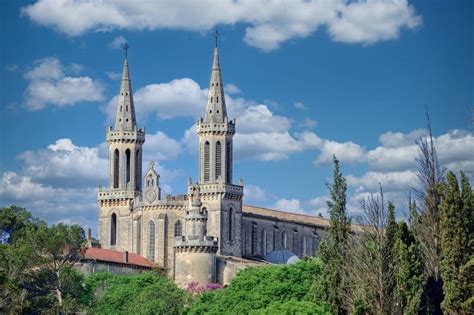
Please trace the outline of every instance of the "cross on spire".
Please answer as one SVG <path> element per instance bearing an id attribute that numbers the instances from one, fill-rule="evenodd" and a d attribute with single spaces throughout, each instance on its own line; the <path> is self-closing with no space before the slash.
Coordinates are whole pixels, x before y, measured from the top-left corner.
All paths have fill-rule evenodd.
<path id="1" fill-rule="evenodd" d="M 125 42 L 125 44 L 121 47 L 124 49 L 125 53 L 125 57 L 128 58 L 128 52 L 129 46 L 127 42 Z"/>
<path id="2" fill-rule="evenodd" d="M 215 30 L 215 32 L 213 36 L 215 37 L 215 47 L 218 47 L 218 38 L 220 34 L 219 34 L 217 30 Z"/>

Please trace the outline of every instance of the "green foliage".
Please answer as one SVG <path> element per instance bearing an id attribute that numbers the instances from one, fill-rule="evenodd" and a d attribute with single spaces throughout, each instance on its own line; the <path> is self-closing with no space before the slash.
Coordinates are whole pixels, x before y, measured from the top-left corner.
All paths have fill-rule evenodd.
<path id="1" fill-rule="evenodd" d="M 415 314 L 418 312 L 423 292 L 423 277 L 421 257 L 419 253 L 419 248 L 412 231 L 410 230 L 405 222 L 400 222 L 398 225 L 394 244 L 393 257 L 395 265 L 394 268 L 396 283 L 396 297 L 398 309 L 400 313 L 409 314 Z"/>
<path id="2" fill-rule="evenodd" d="M 460 286 L 459 277 L 460 268 L 465 262 L 465 252 L 467 248 L 468 229 L 465 218 L 462 218 L 463 202 L 459 188 L 457 179 L 454 173 L 450 172 L 447 175 L 447 181 L 443 187 L 443 198 L 440 207 L 440 215 L 441 245 L 442 252 L 441 267 L 441 274 L 443 279 L 444 299 L 442 306 L 444 312 L 448 313 L 452 312 L 459 313 L 464 289 Z"/>
<path id="3" fill-rule="evenodd" d="M 292 265 L 276 265 L 244 269 L 235 277 L 227 288 L 202 294 L 187 312 L 189 314 L 245 314 L 251 311 L 257 314 L 273 314 L 277 313 L 290 314 L 325 314 L 325 308 L 312 302 L 308 292 L 313 282 L 321 273 L 321 262 L 316 259 L 307 259 Z"/>
<path id="4" fill-rule="evenodd" d="M 86 279 L 86 285 L 87 291 L 83 299 L 90 301 L 89 307 L 89 311 L 94 314 L 180 314 L 190 301 L 190 297 L 188 293 L 176 287 L 176 285 L 164 275 L 156 272 L 141 273 L 141 274 L 122 276 L 105 273 L 99 273 L 93 274 Z"/>
<path id="5" fill-rule="evenodd" d="M 51 311 L 70 312 L 78 310 L 81 306 L 77 299 L 83 292 L 82 282 L 83 276 L 73 268 L 74 262 L 79 258 L 85 244 L 84 231 L 78 226 L 68 226 L 60 224 L 48 228 L 45 222 L 32 217 L 30 213 L 24 209 L 12 206 L 13 207 L 0 209 L 0 217 L 4 239 L 8 239 L 7 244 L 0 244 L 0 289 L 0 312 L 9 313 L 25 313 Z"/>
<path id="6" fill-rule="evenodd" d="M 385 238 L 383 243 L 382 256 L 382 272 L 384 284 L 382 289 L 384 290 L 383 295 L 386 299 L 386 303 L 384 303 L 384 312 L 389 313 L 391 308 L 395 301 L 394 293 L 396 285 L 396 280 L 394 276 L 395 272 L 395 254 L 394 249 L 396 238 L 397 229 L 397 225 L 395 219 L 395 207 L 393 203 L 389 201 L 387 219 L 385 230 Z"/>
<path id="7" fill-rule="evenodd" d="M 346 206 L 346 199 L 347 183 L 340 170 L 339 162 L 334 155 L 333 159 L 334 163 L 333 180 L 332 184 L 328 186 L 331 199 L 327 203 L 330 215 L 330 223 L 328 231 L 324 239 L 319 246 L 318 255 L 323 263 L 323 276 L 319 278 L 312 289 L 315 301 L 321 299 L 327 302 L 334 313 L 340 313 L 344 308 L 344 299 L 346 288 L 346 277 L 344 269 L 344 264 L 347 260 L 347 248 L 349 237 L 351 221 L 348 216 Z"/>

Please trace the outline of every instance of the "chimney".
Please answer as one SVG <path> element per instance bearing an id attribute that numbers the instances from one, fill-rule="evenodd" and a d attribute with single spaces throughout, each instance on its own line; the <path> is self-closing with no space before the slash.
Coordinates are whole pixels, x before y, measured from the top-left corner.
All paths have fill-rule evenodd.
<path id="1" fill-rule="evenodd" d="M 129 255 L 128 251 L 125 251 L 123 257 L 124 263 L 128 263 L 129 261 Z"/>
<path id="2" fill-rule="evenodd" d="M 88 228 L 87 231 L 87 240 L 90 240 L 91 238 L 91 228 Z"/>

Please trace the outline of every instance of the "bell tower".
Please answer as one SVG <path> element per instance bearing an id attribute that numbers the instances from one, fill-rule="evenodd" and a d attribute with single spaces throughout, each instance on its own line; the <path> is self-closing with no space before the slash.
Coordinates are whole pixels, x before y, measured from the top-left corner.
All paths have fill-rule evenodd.
<path id="1" fill-rule="evenodd" d="M 202 197 L 202 207 L 208 214 L 207 226 L 208 235 L 218 238 L 218 254 L 241 256 L 241 233 L 243 186 L 233 184 L 233 137 L 235 133 L 236 119 L 228 120 L 217 42 L 218 33 L 216 31 L 216 46 L 214 50 L 208 97 L 204 117 L 197 120 L 197 132 L 199 139 L 199 170 L 198 183 Z"/>
<path id="2" fill-rule="evenodd" d="M 126 251 L 131 251 L 131 239 L 128 221 L 129 215 L 132 210 L 135 198 L 141 197 L 142 187 L 142 146 L 145 141 L 145 130 L 137 128 L 127 53 L 129 45 L 125 44 L 125 54 L 122 77 L 118 99 L 116 113 L 115 126 L 108 127 L 106 136 L 109 154 L 109 183 L 107 191 L 100 189 L 98 194 L 99 212 L 99 238 L 102 247 Z"/>

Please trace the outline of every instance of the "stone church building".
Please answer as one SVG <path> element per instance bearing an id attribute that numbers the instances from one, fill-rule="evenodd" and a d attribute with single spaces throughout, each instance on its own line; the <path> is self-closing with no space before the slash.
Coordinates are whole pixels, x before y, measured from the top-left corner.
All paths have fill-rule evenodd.
<path id="1" fill-rule="evenodd" d="M 137 126 L 127 55 L 124 61 L 122 78 L 116 112 L 115 126 L 108 128 L 106 136 L 109 153 L 109 184 L 107 189 L 101 188 L 98 193 L 99 217 L 99 240 L 101 248 L 133 253 L 147 258 L 166 270 L 178 285 L 184 286 L 191 282 L 197 282 L 201 285 L 216 282 L 227 284 L 237 271 L 245 267 L 265 264 L 272 252 L 290 252 L 298 257 L 313 256 L 328 224 L 326 219 L 244 205 L 244 185 L 242 180 L 237 184 L 233 179 L 233 137 L 238 127 L 237 119 L 229 120 L 227 113 L 218 48 L 214 52 L 207 104 L 203 104 L 203 117 L 197 119 L 196 127 L 199 140 L 198 181 L 194 182 L 189 178 L 187 192 L 182 195 L 162 195 L 160 187 L 160 176 L 154 168 L 153 162 L 149 163 L 147 172 L 142 175 L 142 147 L 146 138 L 144 129 Z"/>

